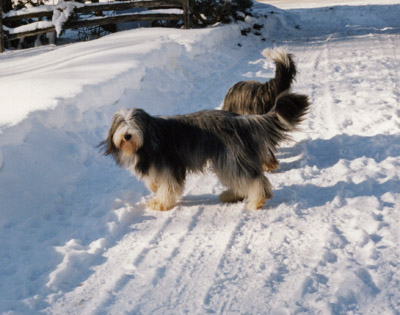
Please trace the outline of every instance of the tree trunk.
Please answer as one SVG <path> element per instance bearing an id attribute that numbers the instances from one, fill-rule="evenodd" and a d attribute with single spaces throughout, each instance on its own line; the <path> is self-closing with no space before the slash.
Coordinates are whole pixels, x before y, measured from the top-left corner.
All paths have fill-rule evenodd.
<path id="1" fill-rule="evenodd" d="M 12 11 L 12 4 L 11 0 L 0 0 L 0 4 L 2 7 L 4 13 L 6 13 L 10 11 L 11 9 Z"/>
<path id="2" fill-rule="evenodd" d="M 5 48 L 4 47 L 3 29 L 2 16 L 3 12 L 2 3 L 0 0 L 0 53 L 3 53 Z"/>

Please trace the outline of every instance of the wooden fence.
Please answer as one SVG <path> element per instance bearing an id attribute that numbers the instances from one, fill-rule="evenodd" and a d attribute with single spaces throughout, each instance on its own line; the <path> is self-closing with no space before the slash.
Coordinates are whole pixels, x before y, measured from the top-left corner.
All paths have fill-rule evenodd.
<path id="1" fill-rule="evenodd" d="M 97 26 L 129 22 L 144 21 L 167 20 L 182 20 L 185 28 L 190 28 L 192 21 L 192 7 L 193 0 L 153 0 L 141 1 L 119 0 L 119 1 L 103 3 L 89 3 L 79 6 L 74 9 L 74 13 L 79 14 L 84 14 L 107 11 L 117 11 L 141 8 L 147 9 L 146 14 L 140 13 L 125 13 L 120 15 L 106 16 L 98 16 L 88 19 L 73 19 L 67 20 L 63 26 L 63 30 L 68 29 L 75 29 L 84 27 Z M 23 10 L 17 11 L 13 10 L 3 15 L 0 14 L 0 53 L 4 52 L 5 46 L 5 42 L 26 37 L 52 32 L 56 30 L 55 26 L 50 22 L 40 24 L 40 20 L 45 17 L 51 21 L 54 9 L 58 6 L 45 5 L 36 7 L 33 12 L 29 11 L 26 14 Z M 8 22 L 18 21 L 24 19 L 37 19 L 38 21 L 24 26 L 20 32 L 18 28 L 12 29 L 2 26 Z M 183 13 L 168 13 L 157 9 L 180 9 Z M 0 0 L 0 13 L 2 12 L 2 1 Z M 151 11 L 156 9 L 155 14 Z"/>

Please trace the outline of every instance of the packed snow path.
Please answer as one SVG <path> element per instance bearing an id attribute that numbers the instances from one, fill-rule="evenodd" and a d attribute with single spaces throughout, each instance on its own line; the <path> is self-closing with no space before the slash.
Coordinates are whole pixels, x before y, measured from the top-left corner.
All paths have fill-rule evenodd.
<path id="1" fill-rule="evenodd" d="M 400 2 L 388 1 L 393 4 L 284 10 L 260 4 L 255 8 L 268 16 L 239 25 L 192 31 L 145 29 L 115 34 L 96 41 L 57 48 L 50 47 L 22 52 L 10 52 L 0 57 L 2 88 L 18 93 L 27 81 L 36 78 L 35 89 L 26 92 L 39 98 L 18 96 L 1 108 L 0 161 L 0 313 L 91 314 L 233 314 L 323 313 L 396 314 L 400 313 L 400 156 L 399 63 Z M 313 105 L 301 131 L 292 135 L 297 142 L 285 143 L 279 152 L 280 169 L 268 175 L 276 193 L 261 211 L 246 211 L 244 204 L 220 204 L 217 196 L 224 189 L 212 173 L 189 175 L 181 203 L 170 212 L 157 212 L 145 209 L 145 202 L 151 196 L 142 183 L 98 153 L 96 146 L 105 136 L 113 113 L 121 107 L 141 106 L 153 114 L 177 114 L 218 107 L 231 84 L 244 79 L 266 80 L 274 75 L 274 65 L 260 56 L 261 49 L 274 46 L 285 47 L 294 54 L 299 71 L 293 91 L 310 95 Z M 254 22 L 264 23 L 261 36 L 240 36 L 240 29 Z"/>

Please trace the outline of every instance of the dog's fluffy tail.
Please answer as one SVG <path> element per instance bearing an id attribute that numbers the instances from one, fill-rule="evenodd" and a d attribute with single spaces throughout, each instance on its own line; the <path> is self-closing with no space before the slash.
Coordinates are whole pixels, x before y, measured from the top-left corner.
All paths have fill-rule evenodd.
<path id="1" fill-rule="evenodd" d="M 274 61 L 276 66 L 275 77 L 275 81 L 277 89 L 276 95 L 278 95 L 286 90 L 290 89 L 292 82 L 293 82 L 297 72 L 296 66 L 293 60 L 293 55 L 288 53 L 284 49 L 278 48 L 272 49 L 265 49 L 261 52 L 263 56 L 270 59 Z"/>
<path id="2" fill-rule="evenodd" d="M 289 131 L 295 130 L 299 124 L 303 121 L 304 117 L 307 113 L 310 105 L 310 100 L 309 102 L 308 96 L 299 94 L 291 93 L 283 94 L 277 98 L 274 108 L 276 114 L 280 121 L 284 123 L 288 127 Z"/>

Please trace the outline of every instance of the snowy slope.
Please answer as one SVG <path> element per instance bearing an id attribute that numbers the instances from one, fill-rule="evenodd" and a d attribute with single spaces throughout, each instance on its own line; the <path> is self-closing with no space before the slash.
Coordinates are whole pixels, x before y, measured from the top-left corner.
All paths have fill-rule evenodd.
<path id="1" fill-rule="evenodd" d="M 187 314 L 222 313 L 268 314 L 307 313 L 340 314 L 348 312 L 368 314 L 398 314 L 400 310 L 400 207 L 399 64 L 400 1 L 387 1 L 383 4 L 365 0 L 350 8 L 344 0 L 331 8 L 315 0 L 310 7 L 277 7 L 257 3 L 255 10 L 266 16 L 257 20 L 265 25 L 261 36 L 240 36 L 240 29 L 252 23 L 196 30 L 141 29 L 114 34 L 95 41 L 66 46 L 7 52 L 0 56 L 0 92 L 4 97 L 0 106 L 0 312 L 8 314 L 35 313 L 62 314 Z M 229 87 L 241 79 L 266 80 L 274 75 L 274 66 L 259 54 L 264 47 L 283 46 L 295 54 L 299 72 L 293 91 L 309 94 L 313 104 L 302 131 L 294 134 L 295 143 L 284 143 L 279 153 L 280 169 L 269 176 L 275 195 L 260 211 L 245 211 L 243 203 L 229 205 L 220 203 L 217 196 L 224 189 L 212 173 L 189 176 L 182 201 L 174 210 L 162 213 L 145 209 L 145 202 L 151 196 L 142 183 L 98 153 L 96 146 L 105 136 L 113 113 L 119 108 L 135 106 L 144 108 L 152 114 L 174 114 L 218 107 Z"/>

